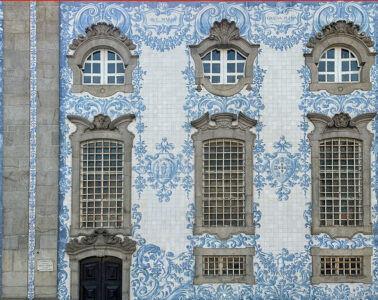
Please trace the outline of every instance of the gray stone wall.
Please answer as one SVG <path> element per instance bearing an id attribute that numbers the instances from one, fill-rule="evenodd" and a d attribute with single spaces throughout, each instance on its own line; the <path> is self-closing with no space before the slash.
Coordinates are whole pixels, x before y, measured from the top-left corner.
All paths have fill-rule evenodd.
<path id="1" fill-rule="evenodd" d="M 28 198 L 29 176 L 29 72 L 29 2 L 11 2 L 3 2 L 4 14 L 4 132 L 3 159 L 4 164 L 3 173 L 3 223 L 2 294 L 3 298 L 23 298 L 27 297 L 28 227 Z"/>
<path id="2" fill-rule="evenodd" d="M 37 8 L 37 124 L 37 147 L 36 212 L 35 284 L 35 297 L 40 299 L 56 297 L 57 289 L 57 238 L 58 204 L 58 181 L 59 159 L 59 6 L 59 2 L 43 2 L 37 1 Z M 54 272 L 41 272 L 37 270 L 37 264 L 40 259 L 53 260 Z"/>

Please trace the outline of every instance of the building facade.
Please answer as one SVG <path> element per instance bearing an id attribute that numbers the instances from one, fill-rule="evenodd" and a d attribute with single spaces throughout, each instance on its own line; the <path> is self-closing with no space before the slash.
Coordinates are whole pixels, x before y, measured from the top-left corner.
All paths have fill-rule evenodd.
<path id="1" fill-rule="evenodd" d="M 2 175 L 0 215 L 1 297 L 7 299 L 376 299 L 378 294 L 378 222 L 377 103 L 378 73 L 376 59 L 378 27 L 376 2 L 66 2 L 42 1 L 20 2 L 0 1 L 0 80 L 0 171 Z"/>

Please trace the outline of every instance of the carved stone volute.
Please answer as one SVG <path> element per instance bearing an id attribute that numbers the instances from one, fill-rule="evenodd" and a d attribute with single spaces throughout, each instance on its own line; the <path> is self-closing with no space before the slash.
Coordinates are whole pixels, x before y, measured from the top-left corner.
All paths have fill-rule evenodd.
<path id="1" fill-rule="evenodd" d="M 127 39 L 126 35 L 121 35 L 120 29 L 112 24 L 109 24 L 105 22 L 99 22 L 99 23 L 91 25 L 85 29 L 86 35 L 79 34 L 77 39 L 74 39 L 70 45 L 68 49 L 75 50 L 84 42 L 94 37 L 99 37 L 103 36 L 112 37 L 117 39 L 127 46 L 129 50 L 134 50 L 136 47 L 130 39 Z"/>
<path id="2" fill-rule="evenodd" d="M 226 19 L 222 19 L 221 22 L 215 21 L 212 28 L 210 30 L 209 40 L 216 40 L 220 42 L 222 44 L 229 44 L 231 40 L 236 40 L 240 39 L 240 37 L 239 28 L 236 27 L 236 23 L 233 21 L 230 22 Z"/>
<path id="3" fill-rule="evenodd" d="M 85 234 L 79 234 L 79 236 L 74 238 L 67 243 L 66 248 L 66 252 L 69 254 L 73 254 L 78 252 L 95 248 L 100 248 L 107 247 L 116 248 L 122 251 L 127 254 L 131 254 L 135 252 L 136 248 L 136 242 L 127 237 L 120 234 L 109 234 L 106 229 L 96 229 L 93 233 L 89 235 Z"/>
<path id="4" fill-rule="evenodd" d="M 351 35 L 357 38 L 363 42 L 367 47 L 373 47 L 374 43 L 371 38 L 366 36 L 365 32 L 359 33 L 360 27 L 359 25 L 352 22 L 347 22 L 344 20 L 338 20 L 337 22 L 333 22 L 327 25 L 322 28 L 322 32 L 318 32 L 315 37 L 311 37 L 309 41 L 306 45 L 309 48 L 314 48 L 317 43 L 331 35 L 340 34 L 346 34 Z"/>

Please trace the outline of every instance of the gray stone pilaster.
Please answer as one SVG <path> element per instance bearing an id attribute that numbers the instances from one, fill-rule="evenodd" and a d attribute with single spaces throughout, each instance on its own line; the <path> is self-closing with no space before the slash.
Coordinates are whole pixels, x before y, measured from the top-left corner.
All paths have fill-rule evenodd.
<path id="1" fill-rule="evenodd" d="M 58 181 L 59 159 L 59 1 L 47 2 L 37 1 L 37 8 L 37 131 L 36 208 L 36 229 L 35 236 L 36 240 L 35 255 L 35 299 L 55 298 L 57 293 L 57 238 L 58 216 Z M 49 260 L 53 262 L 53 271 L 37 271 L 38 260 Z"/>
<path id="2" fill-rule="evenodd" d="M 27 294 L 28 248 L 28 199 L 29 177 L 29 80 L 30 73 L 29 50 L 29 14 L 30 2 L 21 2 L 3 1 L 4 17 L 4 111 L 3 178 L 3 253 L 2 298 L 26 298 Z"/>

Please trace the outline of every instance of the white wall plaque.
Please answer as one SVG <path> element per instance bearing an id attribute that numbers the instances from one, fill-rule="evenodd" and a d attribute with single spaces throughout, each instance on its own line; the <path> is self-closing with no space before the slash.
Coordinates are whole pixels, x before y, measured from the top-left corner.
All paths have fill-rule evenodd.
<path id="1" fill-rule="evenodd" d="M 49 259 L 42 259 L 37 261 L 37 270 L 41 272 L 46 272 L 53 271 L 53 261 Z"/>

